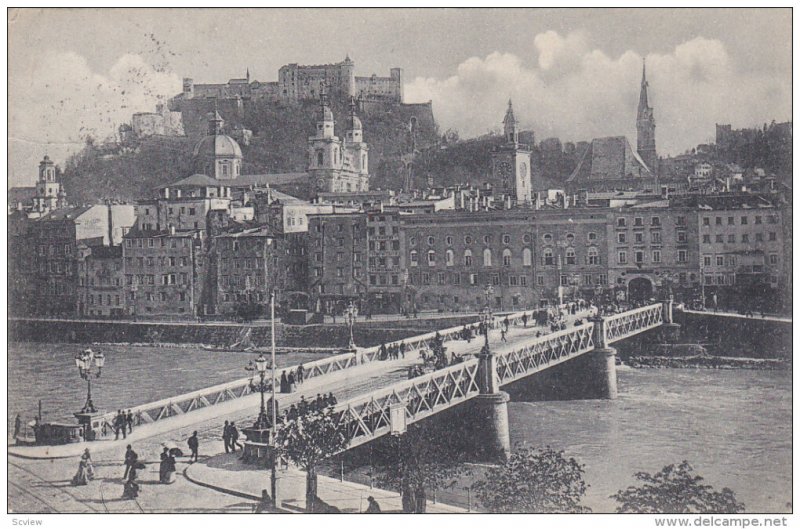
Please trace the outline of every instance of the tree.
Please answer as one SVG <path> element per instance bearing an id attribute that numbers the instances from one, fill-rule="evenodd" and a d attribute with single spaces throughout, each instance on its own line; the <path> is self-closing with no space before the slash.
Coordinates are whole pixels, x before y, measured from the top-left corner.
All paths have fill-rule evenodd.
<path id="1" fill-rule="evenodd" d="M 306 472 L 306 508 L 308 512 L 314 512 L 317 505 L 321 503 L 317 495 L 317 469 L 319 464 L 326 459 L 346 449 L 348 443 L 343 426 L 339 424 L 339 413 L 334 413 L 331 407 L 323 411 L 310 412 L 294 420 L 287 421 L 278 429 L 276 437 L 276 445 L 280 454 Z"/>
<path id="2" fill-rule="evenodd" d="M 679 464 L 668 465 L 654 475 L 644 472 L 637 472 L 634 476 L 643 483 L 640 487 L 631 486 L 610 496 L 620 504 L 617 513 L 644 513 L 648 514 L 665 513 L 677 514 L 696 513 L 738 513 L 743 511 L 745 507 L 743 503 L 737 501 L 734 493 L 731 489 L 723 488 L 721 492 L 714 491 L 712 486 L 702 484 L 703 478 L 693 473 L 693 467 L 685 460 Z"/>
<path id="3" fill-rule="evenodd" d="M 412 425 L 404 435 L 381 440 L 375 447 L 372 459 L 377 472 L 376 477 L 380 486 L 399 491 L 402 497 L 403 511 L 407 513 L 422 513 L 426 512 L 427 492 L 447 489 L 455 485 L 459 476 L 467 473 L 466 467 L 459 466 L 458 454 L 465 452 L 453 448 L 451 443 L 442 442 L 446 438 L 441 423 Z M 445 428 L 450 429 L 450 422 Z"/>
<path id="4" fill-rule="evenodd" d="M 490 469 L 484 479 L 476 482 L 474 488 L 482 505 L 491 512 L 498 513 L 577 513 L 590 512 L 589 508 L 580 504 L 588 486 L 583 479 L 584 467 L 573 458 L 566 459 L 561 451 L 556 451 L 548 447 L 541 449 L 533 449 L 521 445 L 509 458 L 506 464 Z"/>

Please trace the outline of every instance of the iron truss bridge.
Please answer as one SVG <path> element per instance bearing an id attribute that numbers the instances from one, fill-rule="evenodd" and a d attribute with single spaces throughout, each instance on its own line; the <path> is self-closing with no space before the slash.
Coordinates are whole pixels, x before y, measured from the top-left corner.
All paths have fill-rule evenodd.
<path id="1" fill-rule="evenodd" d="M 347 433 L 350 449 L 385 435 L 391 431 L 391 409 L 403 407 L 408 425 L 462 403 L 480 394 L 479 379 L 479 358 L 472 358 L 464 362 L 350 399 L 336 407 L 341 425 Z M 542 371 L 596 349 L 658 327 L 663 323 L 663 304 L 653 304 L 538 337 L 533 337 L 508 349 L 500 349 L 494 354 L 497 360 L 496 374 L 502 386 Z"/>

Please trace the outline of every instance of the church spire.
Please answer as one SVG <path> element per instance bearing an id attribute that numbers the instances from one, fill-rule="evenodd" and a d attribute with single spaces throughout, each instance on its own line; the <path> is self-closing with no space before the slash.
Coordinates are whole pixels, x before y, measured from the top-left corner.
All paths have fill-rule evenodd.
<path id="1" fill-rule="evenodd" d="M 518 123 L 514 114 L 512 101 L 509 98 L 507 111 L 503 120 L 504 128 L 504 132 L 507 142 L 512 143 L 518 143 Z"/>
<path id="2" fill-rule="evenodd" d="M 656 151 L 655 132 L 655 123 L 653 109 L 649 104 L 648 93 L 649 84 L 646 75 L 646 65 L 643 58 L 642 76 L 638 109 L 637 116 L 637 152 L 650 170 L 655 176 L 658 170 L 658 160 Z"/>
<path id="3" fill-rule="evenodd" d="M 639 112 L 649 109 L 648 96 L 647 90 L 649 86 L 646 77 L 646 65 L 644 57 L 643 59 L 642 76 L 640 92 L 639 105 Z"/>

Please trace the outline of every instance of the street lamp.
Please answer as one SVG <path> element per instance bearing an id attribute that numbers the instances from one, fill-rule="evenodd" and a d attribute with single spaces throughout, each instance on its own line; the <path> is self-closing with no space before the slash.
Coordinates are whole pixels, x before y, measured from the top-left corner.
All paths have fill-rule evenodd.
<path id="1" fill-rule="evenodd" d="M 347 324 L 349 328 L 349 341 L 348 350 L 352 351 L 356 351 L 356 346 L 354 341 L 353 328 L 356 318 L 358 314 L 358 309 L 351 300 L 348 306 L 345 310 L 345 314 L 347 319 Z"/>
<path id="2" fill-rule="evenodd" d="M 494 291 L 493 287 L 490 285 L 486 285 L 484 291 L 486 298 L 486 304 L 481 314 L 481 319 L 483 326 L 484 335 L 485 341 L 483 349 L 483 352 L 488 354 L 489 350 L 489 345 L 488 336 L 490 321 L 491 323 L 493 317 L 490 300 L 491 296 Z"/>
<path id="3" fill-rule="evenodd" d="M 87 381 L 87 399 L 80 413 L 96 413 L 96 409 L 93 403 L 91 393 L 91 385 L 92 375 L 94 374 L 96 378 L 100 378 L 105 359 L 103 352 L 95 352 L 90 349 L 87 349 L 82 352 L 76 353 L 74 359 L 76 366 L 79 370 L 80 377 Z"/>
<path id="4" fill-rule="evenodd" d="M 265 399 L 264 394 L 271 387 L 265 380 L 267 369 L 267 360 L 261 353 L 255 361 L 251 360 L 245 368 L 248 372 L 258 373 L 260 382 L 256 383 L 252 378 L 250 382 L 250 387 L 252 391 L 259 391 L 261 399 L 260 404 L 260 411 L 257 419 L 254 424 L 254 428 L 259 429 L 268 429 L 270 426 L 270 422 L 267 416 L 265 404 Z"/>

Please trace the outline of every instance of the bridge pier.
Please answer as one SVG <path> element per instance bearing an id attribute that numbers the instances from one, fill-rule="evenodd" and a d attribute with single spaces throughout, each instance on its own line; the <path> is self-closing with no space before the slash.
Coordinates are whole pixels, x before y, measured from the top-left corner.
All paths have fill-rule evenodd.
<path id="1" fill-rule="evenodd" d="M 664 343 L 677 343 L 680 338 L 680 324 L 674 323 L 673 312 L 673 301 L 671 298 L 663 302 L 663 307 L 662 311 L 663 317 L 663 323 L 660 330 L 661 336 Z"/>
<path id="2" fill-rule="evenodd" d="M 511 453 L 508 411 L 508 403 L 511 397 L 506 393 L 501 391 L 493 394 L 482 394 L 473 398 L 471 404 L 472 408 L 469 418 L 473 425 L 471 434 L 473 439 L 472 446 L 475 458 L 482 462 L 505 462 Z"/>
<path id="3" fill-rule="evenodd" d="M 618 397 L 616 367 L 616 349 L 609 347 L 597 348 L 589 353 L 589 364 L 591 367 L 591 374 L 588 380 L 589 385 L 587 391 L 591 398 L 600 399 L 614 399 Z"/>

